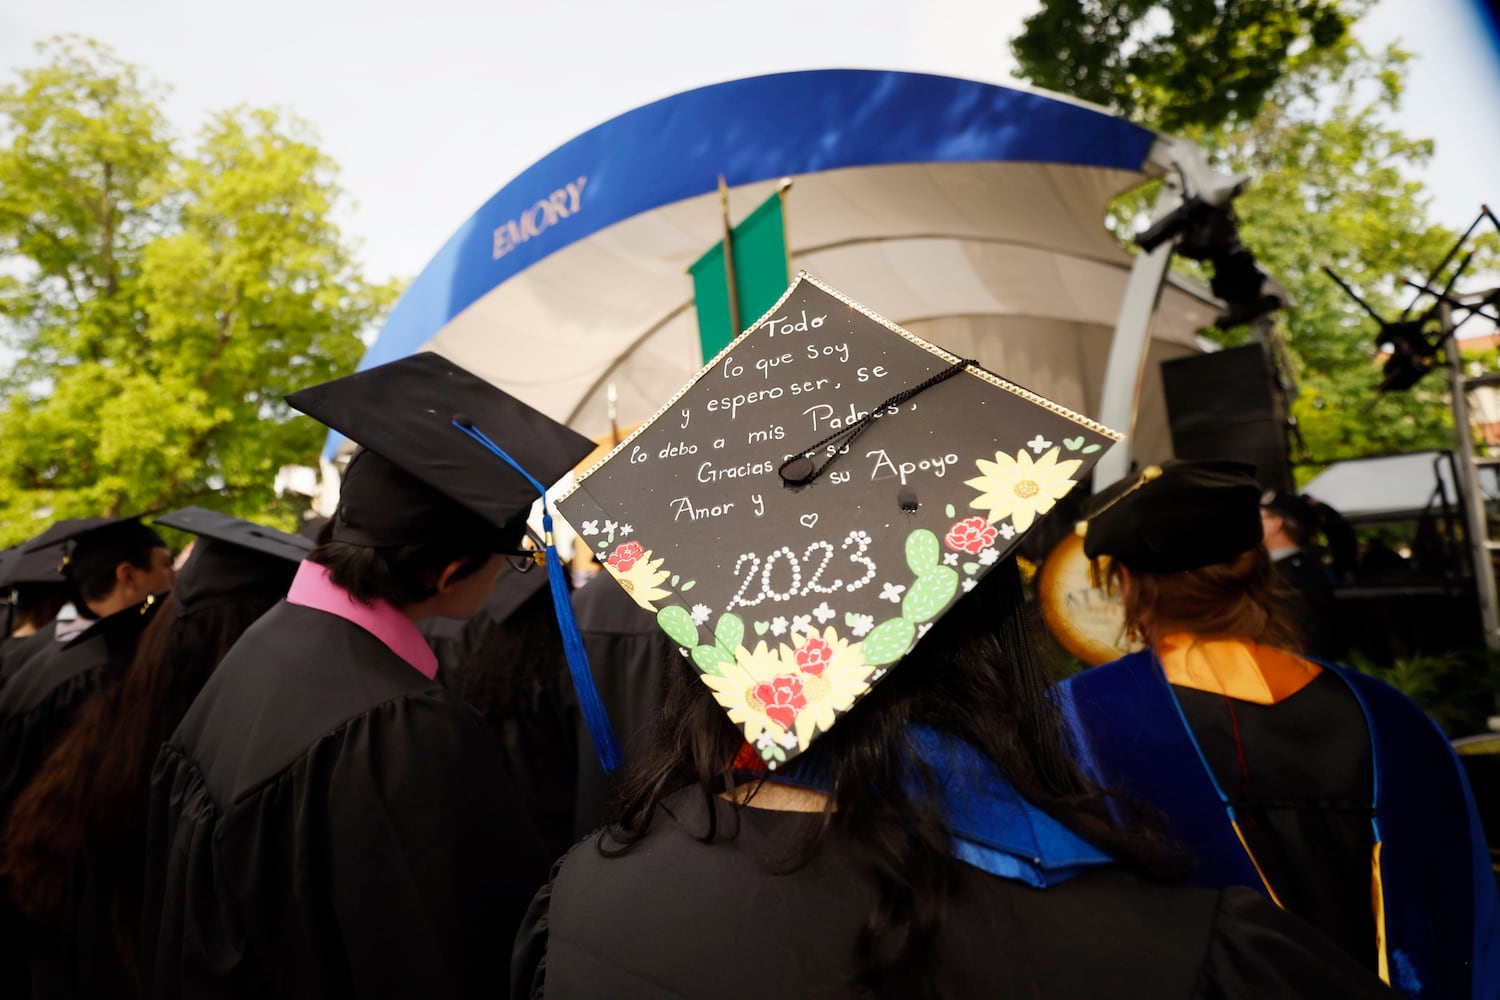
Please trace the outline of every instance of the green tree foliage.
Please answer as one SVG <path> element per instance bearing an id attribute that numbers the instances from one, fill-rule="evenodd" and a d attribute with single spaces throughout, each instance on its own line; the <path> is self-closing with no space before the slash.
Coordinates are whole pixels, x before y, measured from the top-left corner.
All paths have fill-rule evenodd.
<path id="1" fill-rule="evenodd" d="M 1272 2 L 1223 5 L 1223 24 L 1239 24 L 1244 39 L 1271 38 L 1254 62 L 1275 70 L 1252 106 L 1242 88 L 1224 96 L 1205 95 L 1202 87 L 1222 79 L 1229 88 L 1241 70 L 1225 59 L 1223 42 L 1190 30 L 1189 3 L 1152 17 L 1130 4 L 1081 4 L 1079 0 L 1047 0 L 1014 47 L 1035 83 L 1067 88 L 1075 77 L 1090 81 L 1077 95 L 1099 100 L 1165 132 L 1175 131 L 1205 146 L 1224 170 L 1249 175 L 1251 185 L 1235 202 L 1242 237 L 1266 271 L 1285 284 L 1293 304 L 1277 318 L 1301 392 L 1294 406 L 1310 462 L 1453 445 L 1444 375 L 1435 371 L 1410 391 L 1376 397 L 1380 376 L 1375 323 L 1320 271 L 1328 264 L 1358 288 L 1382 315 L 1393 318 L 1411 298 L 1399 281 L 1424 277 L 1458 235 L 1428 219 L 1429 198 L 1413 173 L 1431 159 L 1433 143 L 1407 136 L 1389 123 L 1401 100 L 1410 56 L 1394 46 L 1378 53 L 1366 50 L 1349 29 L 1367 5 L 1354 3 L 1312 5 Z M 1153 25 L 1157 30 L 1144 50 L 1172 48 L 1179 63 L 1140 62 L 1128 71 L 1092 45 L 1101 33 L 1118 32 L 1123 17 L 1136 38 Z M 1126 232 L 1140 226 L 1142 210 L 1154 193 L 1150 189 L 1123 200 L 1115 219 Z M 1471 274 L 1494 272 L 1496 241 L 1485 237 Z M 1305 37 L 1283 46 L 1294 7 Z M 1243 330 L 1209 332 L 1225 344 L 1244 339 Z M 1246 18 L 1258 11 L 1270 20 L 1254 31 Z M 1043 39 L 1066 58 L 1044 59 Z M 1302 469 L 1304 479 L 1320 471 L 1315 463 Z M 1335 33 L 1326 19 L 1337 14 L 1341 30 Z M 1079 52 L 1094 61 L 1074 66 Z M 1190 262 L 1179 262 L 1183 270 L 1198 273 Z"/>
<path id="2" fill-rule="evenodd" d="M 1022 75 L 1038 85 L 1091 101 L 1170 132 L 1254 118 L 1271 90 L 1303 56 L 1338 47 L 1345 36 L 1347 16 L 1336 0 L 1045 0 L 1011 45 Z"/>
<path id="3" fill-rule="evenodd" d="M 270 488 L 279 465 L 312 460 L 322 436 L 312 421 L 293 418 L 280 398 L 290 390 L 351 371 L 362 349 L 359 333 L 381 317 L 395 289 L 363 280 L 347 241 L 329 217 L 342 198 L 333 165 L 305 124 L 277 112 L 241 108 L 214 115 L 188 146 L 175 138 L 158 107 L 165 93 L 102 45 L 60 38 L 40 47 L 46 61 L 0 91 L 0 331 L 15 364 L 0 384 L 7 396 L 0 417 L 0 541 L 14 541 L 45 527 L 47 517 L 80 516 L 198 502 L 234 513 L 291 520 Z"/>

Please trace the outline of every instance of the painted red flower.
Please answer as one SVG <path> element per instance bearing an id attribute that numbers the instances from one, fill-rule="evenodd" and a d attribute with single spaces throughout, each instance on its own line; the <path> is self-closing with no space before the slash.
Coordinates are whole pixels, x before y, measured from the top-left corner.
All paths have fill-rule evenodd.
<path id="1" fill-rule="evenodd" d="M 995 543 L 998 530 L 982 516 L 975 516 L 953 523 L 945 537 L 945 544 L 952 550 L 976 554 Z"/>
<path id="2" fill-rule="evenodd" d="M 640 543 L 636 541 L 620 543 L 609 556 L 606 561 L 609 566 L 621 573 L 628 572 L 644 555 L 643 549 Z"/>
<path id="3" fill-rule="evenodd" d="M 805 644 L 795 654 L 797 663 L 802 672 L 814 676 L 820 676 L 833 658 L 834 650 L 827 642 L 820 638 L 814 636 L 808 638 Z"/>
<path id="4" fill-rule="evenodd" d="M 752 697 L 762 706 L 766 715 L 789 733 L 798 713 L 807 706 L 803 681 L 793 674 L 780 674 L 756 686 L 752 692 Z"/>

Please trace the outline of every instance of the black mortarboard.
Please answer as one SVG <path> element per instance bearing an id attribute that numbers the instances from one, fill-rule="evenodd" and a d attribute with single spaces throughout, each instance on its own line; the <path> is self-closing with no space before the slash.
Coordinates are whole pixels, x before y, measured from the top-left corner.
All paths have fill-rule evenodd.
<path id="1" fill-rule="evenodd" d="M 60 584 L 66 582 L 60 568 L 62 552 L 59 546 L 24 552 L 22 545 L 0 553 L 0 588 L 24 584 Z"/>
<path id="2" fill-rule="evenodd" d="M 804 274 L 773 307 L 607 458 L 584 474 L 559 506 L 616 579 L 690 657 L 720 704 L 771 768 L 806 749 L 898 662 L 940 616 L 1019 543 L 1021 536 L 1083 477 L 1117 436 L 1105 428 L 919 339 Z"/>
<path id="3" fill-rule="evenodd" d="M 451 533 L 452 507 L 437 501 L 437 494 L 476 515 L 495 530 L 496 551 L 519 546 L 526 518 L 537 500 L 542 500 L 549 584 L 581 710 L 605 771 L 612 770 L 620 761 L 620 751 L 602 708 L 572 612 L 567 576 L 553 543 L 552 514 L 544 493 L 596 448 L 593 442 L 437 354 L 423 353 L 292 394 L 288 403 L 357 442 L 364 450 L 351 461 L 332 528 L 332 539 L 364 545 L 411 543 Z"/>
<path id="4" fill-rule="evenodd" d="M 59 520 L 40 535 L 24 544 L 21 551 L 28 553 L 55 548 L 59 550 L 59 565 L 63 573 L 75 581 L 86 580 L 102 572 L 112 571 L 117 564 L 120 551 L 129 547 L 150 548 L 167 548 L 166 543 L 156 531 L 142 523 L 141 519 L 147 515 L 143 513 L 120 517 L 102 517 Z"/>
<path id="5" fill-rule="evenodd" d="M 594 448 L 594 443 L 435 353 L 423 353 L 288 395 L 287 403 L 363 446 L 348 466 L 333 527 L 333 539 L 368 546 L 420 543 L 451 532 L 454 502 L 494 527 L 510 548 L 519 542 L 524 522 L 539 494 L 524 474 L 495 461 L 484 446 L 454 425 L 466 422 L 505 445 L 511 458 L 535 480 L 551 486 Z"/>
<path id="6" fill-rule="evenodd" d="M 179 617 L 242 599 L 249 594 L 285 594 L 300 561 L 313 546 L 309 540 L 245 520 L 198 507 L 188 507 L 155 518 L 155 523 L 193 533 L 199 537 L 188 559 L 178 573 L 172 591 L 174 607 Z"/>
<path id="7" fill-rule="evenodd" d="M 1262 529 L 1259 514 L 1260 487 L 1254 477 L 1254 466 L 1232 461 L 1170 461 L 1158 466 L 1151 466 L 1111 486 L 1089 502 L 1084 539 L 1085 554 L 1092 559 L 1107 555 L 1130 569 L 1143 572 L 1177 572 L 1225 562 L 1261 543 Z"/>

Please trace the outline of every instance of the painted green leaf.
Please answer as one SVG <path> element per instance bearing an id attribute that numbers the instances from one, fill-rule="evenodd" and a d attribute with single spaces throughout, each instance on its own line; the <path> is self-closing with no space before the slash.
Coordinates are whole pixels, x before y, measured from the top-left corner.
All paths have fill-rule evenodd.
<path id="1" fill-rule="evenodd" d="M 685 581 L 680 587 L 679 590 L 684 593 L 693 589 L 697 585 L 695 580 Z"/>
<path id="2" fill-rule="evenodd" d="M 718 676 L 722 675 L 724 668 L 734 663 L 734 657 L 716 645 L 699 645 L 693 648 L 692 657 L 695 664 L 704 672 Z"/>
<path id="3" fill-rule="evenodd" d="M 1091 454 L 1100 450 L 1102 445 L 1096 444 L 1090 444 L 1082 449 L 1082 454 Z"/>
<path id="4" fill-rule="evenodd" d="M 698 630 L 687 610 L 679 606 L 673 605 L 662 608 L 657 614 L 657 623 L 666 634 L 681 646 L 692 647 L 698 645 L 699 637 Z"/>
<path id="5" fill-rule="evenodd" d="M 1082 447 L 1085 440 L 1082 435 L 1072 438 L 1065 438 L 1063 441 L 1064 446 L 1070 451 L 1075 451 Z"/>
<path id="6" fill-rule="evenodd" d="M 864 639 L 861 646 L 861 651 L 865 662 L 876 667 L 892 663 L 899 659 L 914 642 L 916 635 L 915 623 L 902 618 L 895 618 L 882 623 L 874 628 Z"/>
<path id="7" fill-rule="evenodd" d="M 909 623 L 926 622 L 936 617 L 953 598 L 958 588 L 959 578 L 955 571 L 945 566 L 938 566 L 919 577 L 908 589 L 902 603 L 903 617 Z"/>
<path id="8" fill-rule="evenodd" d="M 675 587 L 679 584 L 680 578 L 678 574 L 673 574 L 670 579 L 671 585 Z"/>
<path id="9" fill-rule="evenodd" d="M 715 627 L 715 640 L 717 645 L 731 655 L 743 644 L 744 630 L 744 625 L 742 620 L 734 614 L 727 613 L 720 616 Z"/>
<path id="10" fill-rule="evenodd" d="M 980 564 L 978 562 L 971 561 L 963 563 L 962 567 L 965 574 L 972 575 L 976 573 L 980 568 Z"/>
<path id="11" fill-rule="evenodd" d="M 912 571 L 919 576 L 937 566 L 941 555 L 940 545 L 937 537 L 931 530 L 919 529 L 909 534 L 905 548 L 906 559 Z"/>
<path id="12" fill-rule="evenodd" d="M 956 517 L 956 508 L 952 503 L 946 505 L 945 509 L 945 513 L 948 518 L 952 518 Z"/>

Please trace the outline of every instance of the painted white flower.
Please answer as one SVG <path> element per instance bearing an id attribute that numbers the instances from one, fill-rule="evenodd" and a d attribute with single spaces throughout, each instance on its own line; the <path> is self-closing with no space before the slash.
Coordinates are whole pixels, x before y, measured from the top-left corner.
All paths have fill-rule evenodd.
<path id="1" fill-rule="evenodd" d="M 773 635 L 778 637 L 785 634 L 789 624 L 787 618 L 780 616 L 773 618 L 770 624 L 770 630 Z"/>
<path id="2" fill-rule="evenodd" d="M 597 520 L 587 520 L 582 523 L 580 533 L 585 536 L 590 536 L 599 534 L 599 524 Z"/>
<path id="3" fill-rule="evenodd" d="M 799 737 L 795 731 L 789 731 L 778 741 L 782 747 L 791 750 L 799 749 Z"/>
<path id="4" fill-rule="evenodd" d="M 888 582 L 883 582 L 879 598 L 894 603 L 900 603 L 906 587 Z"/>
<path id="5" fill-rule="evenodd" d="M 995 548 L 991 547 L 981 551 L 978 556 L 978 562 L 982 565 L 987 566 L 992 565 L 999 559 L 999 552 Z"/>
<path id="6" fill-rule="evenodd" d="M 771 749 L 776 744 L 776 739 L 769 728 L 762 728 L 755 742 L 757 749 L 763 751 Z"/>
<path id="7" fill-rule="evenodd" d="M 887 673 L 887 669 L 883 667 L 881 668 L 877 668 L 873 673 L 871 677 L 872 681 L 878 680 Z"/>
<path id="8" fill-rule="evenodd" d="M 825 600 L 818 607 L 813 610 L 812 615 L 817 618 L 820 625 L 825 624 L 831 619 L 835 617 L 836 613 L 831 609 Z"/>
<path id="9" fill-rule="evenodd" d="M 616 522 L 612 520 L 607 520 L 604 522 L 603 529 L 604 533 L 607 534 L 614 532 L 618 526 Z"/>
<path id="10" fill-rule="evenodd" d="M 1039 454 L 1046 449 L 1052 446 L 1052 442 L 1043 438 L 1040 433 L 1030 441 L 1025 444 L 1036 454 Z"/>
<path id="11" fill-rule="evenodd" d="M 1007 540 L 1013 539 L 1016 534 L 1016 530 L 1014 526 L 1007 522 L 999 526 L 998 531 L 1001 537 Z"/>
<path id="12" fill-rule="evenodd" d="M 976 585 L 975 579 L 971 578 L 967 578 L 961 581 L 961 588 L 966 593 L 972 590 Z"/>
<path id="13" fill-rule="evenodd" d="M 868 634 L 874 628 L 874 619 L 872 615 L 868 614 L 858 614 L 854 616 L 851 632 L 854 636 L 861 638 Z"/>
<path id="14" fill-rule="evenodd" d="M 691 618 L 695 625 L 704 625 L 711 615 L 711 609 L 703 604 L 699 603 L 694 605 L 691 610 Z"/>
<path id="15" fill-rule="evenodd" d="M 918 639 L 922 638 L 932 628 L 933 624 L 932 622 L 926 622 L 921 624 L 917 627 L 916 634 Z"/>
<path id="16" fill-rule="evenodd" d="M 793 634 L 808 631 L 811 627 L 811 614 L 802 614 L 800 615 L 794 615 L 790 626 L 790 630 Z"/>
<path id="17" fill-rule="evenodd" d="M 944 564 L 950 566 L 957 566 L 959 559 L 959 553 L 955 552 L 951 552 L 944 554 L 943 559 Z"/>
<path id="18" fill-rule="evenodd" d="M 623 524 L 619 526 L 619 533 L 621 537 L 626 537 L 633 533 L 633 526 L 629 524 Z"/>

